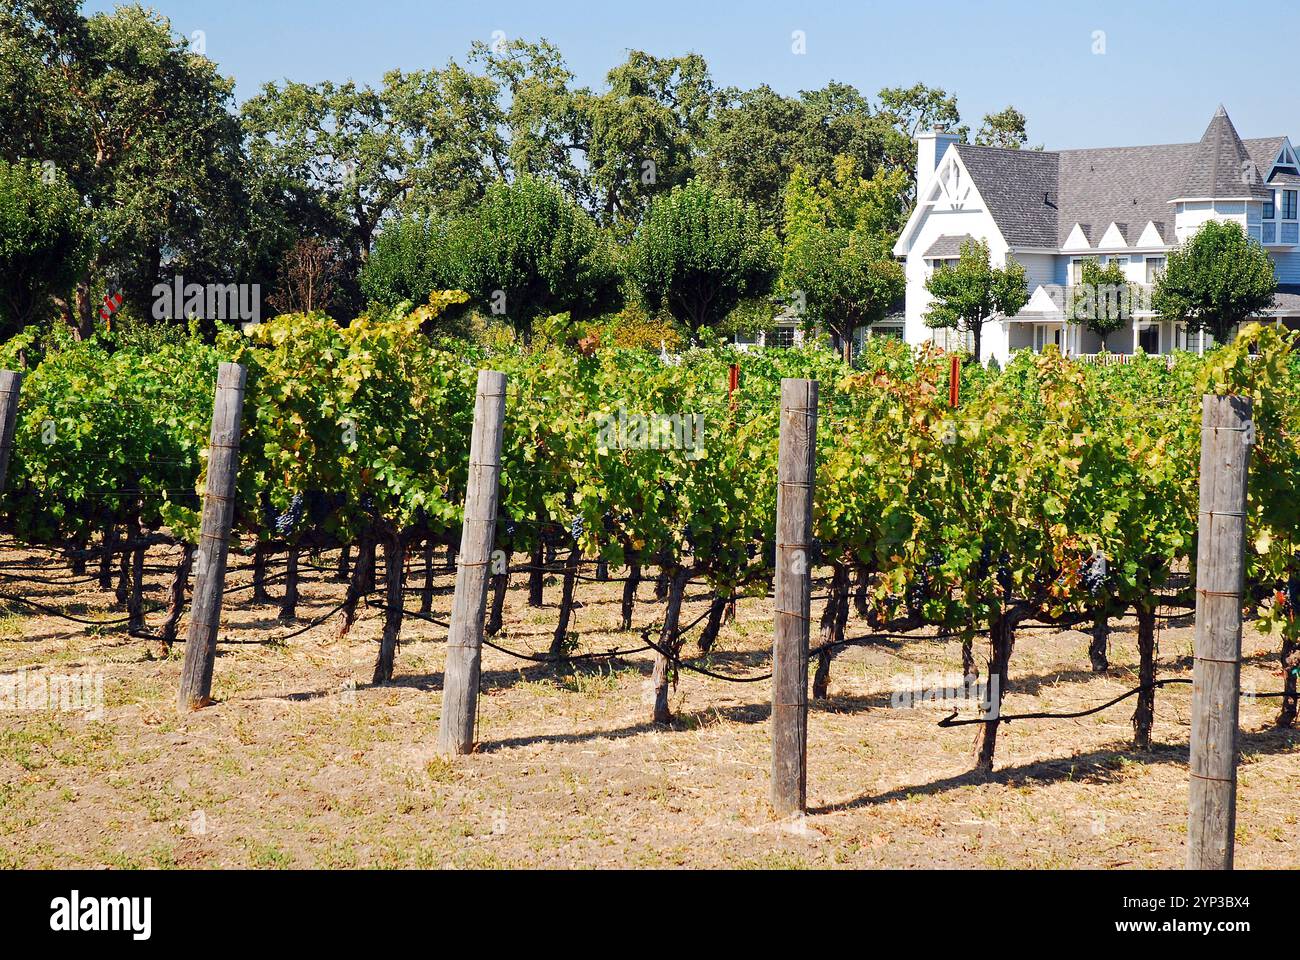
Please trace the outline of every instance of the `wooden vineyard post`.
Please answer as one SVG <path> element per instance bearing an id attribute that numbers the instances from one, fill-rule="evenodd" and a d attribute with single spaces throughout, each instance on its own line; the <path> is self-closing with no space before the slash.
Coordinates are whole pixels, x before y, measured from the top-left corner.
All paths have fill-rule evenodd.
<path id="1" fill-rule="evenodd" d="M 19 402 L 22 374 L 14 371 L 0 370 L 0 492 L 3 492 L 7 476 L 7 471 L 13 446 Z"/>
<path id="2" fill-rule="evenodd" d="M 815 468 L 818 384 L 812 380 L 784 378 L 781 385 L 781 399 L 778 471 L 772 707 L 772 752 L 771 803 L 776 816 L 785 817 L 806 811 L 806 773 L 808 684 L 807 671 L 810 610 L 812 515 Z"/>
<path id="3" fill-rule="evenodd" d="M 1196 599 L 1195 652 L 1189 770 L 1188 869 L 1232 869 L 1234 846 L 1239 693 L 1248 469 L 1253 436 L 1252 403 L 1247 398 L 1206 395 L 1203 400 Z"/>
<path id="4" fill-rule="evenodd" d="M 442 754 L 467 754 L 473 748 L 488 579 L 498 507 L 500 456 L 505 410 L 506 374 L 482 369 L 478 377 L 461 542 L 449 634 L 438 747 Z"/>
<path id="5" fill-rule="evenodd" d="M 246 370 L 239 364 L 222 362 L 218 372 L 210 437 L 207 476 L 196 565 L 196 573 L 179 696 L 181 710 L 194 710 L 210 704 L 212 679 L 222 604 L 229 539 L 234 512 L 236 476 Z"/>

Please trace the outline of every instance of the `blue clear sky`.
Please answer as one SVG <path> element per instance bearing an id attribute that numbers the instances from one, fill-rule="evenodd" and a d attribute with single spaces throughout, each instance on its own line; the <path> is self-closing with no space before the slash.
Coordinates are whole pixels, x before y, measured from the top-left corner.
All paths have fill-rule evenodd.
<path id="1" fill-rule="evenodd" d="M 241 101 L 270 79 L 378 81 L 386 69 L 440 66 L 453 57 L 462 62 L 472 39 L 490 40 L 498 29 L 511 38 L 547 38 L 560 48 L 580 83 L 600 88 L 606 71 L 634 47 L 662 56 L 694 51 L 706 57 L 718 86 L 767 84 L 787 94 L 842 80 L 872 95 L 880 88 L 923 82 L 957 94 L 963 118 L 974 127 L 984 114 L 1012 103 L 1028 116 L 1031 142 L 1059 148 L 1197 140 L 1221 101 L 1243 137 L 1300 133 L 1297 86 L 1277 70 L 1279 63 L 1293 62 L 1300 31 L 1300 5 L 1285 3 L 1240 8 L 1210 0 L 1090 0 L 1081 4 L 1043 0 L 964 2 L 953 0 L 833 3 L 768 2 L 728 3 L 709 0 L 472 2 L 399 0 L 156 0 L 148 4 L 170 18 L 177 33 L 204 30 L 208 55 L 236 80 Z M 798 29 L 806 34 L 806 54 L 791 53 L 791 34 Z M 85 10 L 112 9 L 113 0 L 88 0 Z"/>

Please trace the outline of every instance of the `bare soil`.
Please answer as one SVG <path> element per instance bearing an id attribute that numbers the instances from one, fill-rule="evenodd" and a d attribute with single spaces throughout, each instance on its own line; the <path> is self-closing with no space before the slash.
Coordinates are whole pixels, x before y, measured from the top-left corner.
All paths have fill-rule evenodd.
<path id="1" fill-rule="evenodd" d="M 683 672 L 672 698 L 677 721 L 670 729 L 651 725 L 650 653 L 568 668 L 533 664 L 485 649 L 476 754 L 448 761 L 434 752 L 441 700 L 445 628 L 408 618 L 391 686 L 370 685 L 382 614 L 367 608 L 347 638 L 337 641 L 332 620 L 288 641 L 275 606 L 251 606 L 246 591 L 230 597 L 216 666 L 213 707 L 183 716 L 175 708 L 182 646 L 163 656 L 158 643 L 130 637 L 122 626 L 87 627 L 11 605 L 0 623 L 0 675 L 102 674 L 103 711 L 0 709 L 0 867 L 1181 867 L 1184 861 L 1190 686 L 1170 686 L 1158 691 L 1153 750 L 1130 749 L 1132 699 L 1090 718 L 1003 724 L 992 778 L 971 776 L 975 726 L 939 729 L 943 707 L 894 708 L 893 693 L 961 671 L 958 645 L 925 637 L 846 650 L 834 661 L 829 698 L 813 702 L 809 725 L 808 817 L 775 823 L 768 812 L 769 683 L 732 683 Z M 1293 783 L 1300 770 L 1296 731 L 1274 729 L 1277 699 L 1243 700 L 1236 860 L 1239 867 L 1291 867 L 1300 862 Z M 1137 684 L 1134 622 L 1116 621 L 1108 674 L 1091 672 L 1082 631 L 1025 630 L 1018 636 L 1005 712 L 1079 710 L 1108 700 Z M 738 677 L 767 672 L 771 633 L 771 604 L 750 598 L 721 633 L 709 669 Z M 582 582 L 573 626 L 582 651 L 638 646 L 639 634 L 616 630 L 621 583 Z M 517 651 L 545 652 L 558 614 L 559 584 L 547 586 L 545 608 L 528 608 L 525 576 L 512 580 L 501 644 Z M 31 597 L 87 619 L 114 619 L 122 613 L 98 587 L 7 583 L 0 593 Z M 1281 689 L 1276 645 L 1246 625 L 1243 688 L 1261 692 Z M 1191 676 L 1191 617 L 1161 621 L 1159 676 Z M 333 608 L 344 590 L 326 571 L 308 571 L 299 612 L 303 624 Z M 661 614 L 650 580 L 641 586 L 635 626 L 652 626 Z M 451 578 L 442 576 L 434 600 L 435 616 L 450 610 Z M 695 620 L 708 602 L 696 586 L 682 616 Z M 166 577 L 150 575 L 148 600 L 163 602 Z M 866 624 L 850 620 L 849 636 L 867 633 Z M 152 551 L 151 565 L 173 555 Z"/>

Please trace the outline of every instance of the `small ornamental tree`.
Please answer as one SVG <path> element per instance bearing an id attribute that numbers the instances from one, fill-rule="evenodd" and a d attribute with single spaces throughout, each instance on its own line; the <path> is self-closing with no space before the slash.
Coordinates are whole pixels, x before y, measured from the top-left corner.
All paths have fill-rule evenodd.
<path id="1" fill-rule="evenodd" d="M 1081 265 L 1079 283 L 1071 287 L 1066 313 L 1067 321 L 1081 323 L 1104 340 L 1111 333 L 1124 327 L 1133 315 L 1139 292 L 1137 285 L 1128 281 L 1121 266 L 1113 261 L 1102 268 L 1095 258 L 1087 258 Z"/>
<path id="2" fill-rule="evenodd" d="M 924 316 L 927 326 L 937 329 L 947 328 L 973 334 L 974 357 L 979 358 L 983 325 L 996 315 L 1014 316 L 1028 301 L 1025 273 L 1021 265 L 1010 258 L 1004 268 L 991 267 L 989 246 L 983 241 L 970 240 L 962 243 L 959 260 L 955 265 L 938 268 L 926 281 L 926 288 L 934 300 Z"/>
<path id="3" fill-rule="evenodd" d="M 445 266 L 442 254 L 449 221 L 419 216 L 409 216 L 389 222 L 377 237 L 358 279 L 363 294 L 369 304 L 391 310 L 403 302 L 424 303 L 432 292 L 447 285 L 438 274 L 440 266 Z"/>
<path id="4" fill-rule="evenodd" d="M 432 251 L 430 275 L 440 280 L 440 286 L 467 291 L 473 304 L 488 313 L 505 317 L 526 339 L 536 318 L 567 312 L 576 320 L 588 319 L 618 305 L 618 277 L 607 238 L 586 212 L 563 195 L 558 187 L 529 175 L 510 182 L 495 182 L 475 211 L 453 220 Z"/>
<path id="5" fill-rule="evenodd" d="M 43 319 L 51 311 L 54 297 L 66 297 L 84 267 L 89 251 L 85 214 L 77 194 L 60 172 L 42 164 L 10 163 L 0 160 L 0 336 L 8 337 L 26 325 Z"/>
<path id="6" fill-rule="evenodd" d="M 1188 241 L 1169 253 L 1166 269 L 1156 282 L 1152 300 L 1154 309 L 1164 318 L 1185 323 L 1189 331 L 1208 330 L 1218 342 L 1226 342 L 1242 322 L 1272 308 L 1277 285 L 1272 261 L 1262 246 L 1248 238 L 1238 223 L 1208 220 Z"/>
<path id="7" fill-rule="evenodd" d="M 778 256 L 775 235 L 761 226 L 757 214 L 742 202 L 725 196 L 696 181 L 655 199 L 635 234 L 626 259 L 626 274 L 650 310 L 666 308 L 674 318 L 694 331 L 719 324 L 744 298 L 767 293 L 776 275 Z"/>
<path id="8" fill-rule="evenodd" d="M 834 180 L 814 184 L 803 167 L 797 166 L 787 186 L 784 205 L 785 237 L 780 285 L 782 295 L 804 305 L 807 319 L 828 329 L 848 360 L 851 356 L 852 340 L 857 329 L 877 323 L 904 293 L 906 281 L 902 267 L 892 256 L 891 246 L 901 219 L 902 171 L 887 174 L 882 171 L 869 180 L 862 178 L 852 160 L 842 157 L 836 159 Z"/>

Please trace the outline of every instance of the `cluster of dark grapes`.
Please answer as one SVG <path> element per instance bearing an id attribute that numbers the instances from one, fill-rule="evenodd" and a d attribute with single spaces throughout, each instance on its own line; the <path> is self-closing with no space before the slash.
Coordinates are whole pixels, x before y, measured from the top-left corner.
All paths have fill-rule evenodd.
<path id="1" fill-rule="evenodd" d="M 507 511 L 501 510 L 498 518 L 502 521 L 505 537 L 509 540 L 513 540 L 517 531 L 517 524 Z"/>
<path id="2" fill-rule="evenodd" d="M 1081 582 L 1086 591 L 1095 596 L 1101 592 L 1107 581 L 1107 565 L 1105 555 L 1095 551 L 1091 556 L 1081 561 L 1079 573 Z"/>
<path id="3" fill-rule="evenodd" d="M 297 527 L 303 516 L 305 499 L 302 493 L 295 493 L 292 497 L 288 508 L 285 512 L 276 517 L 274 523 L 274 529 L 281 537 L 290 535 Z"/>
<path id="4" fill-rule="evenodd" d="M 687 524 L 683 530 L 683 536 L 692 553 L 696 552 L 696 543 L 693 529 L 691 525 Z"/>
<path id="5" fill-rule="evenodd" d="M 569 528 L 569 533 L 573 541 L 577 542 L 582 536 L 585 530 L 585 521 L 581 514 L 575 514 L 570 521 Z"/>
<path id="6" fill-rule="evenodd" d="M 1002 589 L 1005 597 L 1012 595 L 1013 581 L 1010 564 L 1010 557 L 1008 552 L 1004 550 L 1000 554 L 998 560 L 997 580 Z"/>

